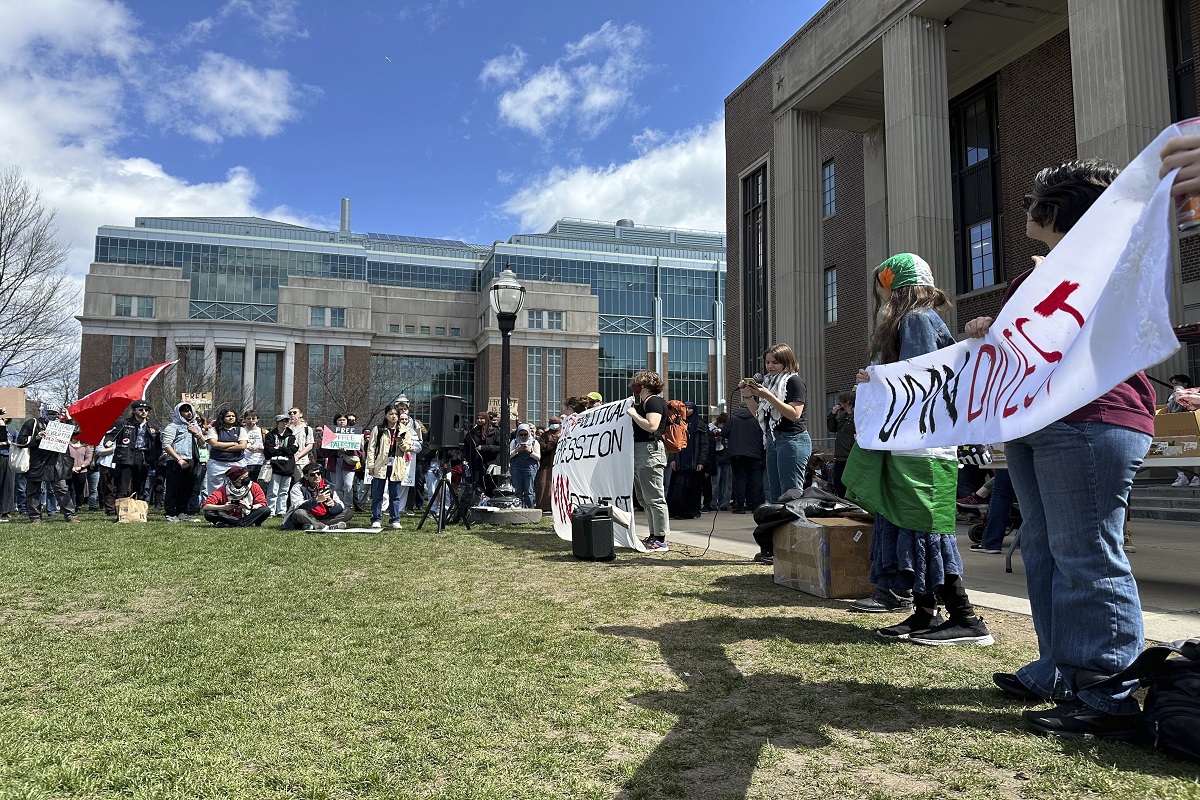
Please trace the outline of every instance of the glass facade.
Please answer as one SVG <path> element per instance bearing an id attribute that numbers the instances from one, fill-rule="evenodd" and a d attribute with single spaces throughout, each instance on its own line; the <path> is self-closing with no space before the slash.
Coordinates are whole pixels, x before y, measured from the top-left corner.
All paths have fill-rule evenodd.
<path id="1" fill-rule="evenodd" d="M 340 345 L 309 345 L 307 406 L 306 417 L 316 423 L 322 423 L 331 419 L 333 415 L 344 410 L 342 406 L 348 405 L 344 376 L 345 362 L 345 347 Z"/>
<path id="2" fill-rule="evenodd" d="M 383 408 L 399 395 L 404 394 L 409 398 L 411 412 L 418 419 L 428 424 L 430 420 L 431 397 L 444 394 L 459 396 L 466 400 L 468 417 L 473 419 L 475 372 L 475 361 L 471 359 L 443 358 L 372 354 L 370 358 L 371 383 L 370 387 L 371 405 L 377 422 Z"/>
<path id="3" fill-rule="evenodd" d="M 281 411 L 277 392 L 280 358 L 281 353 L 273 352 L 256 352 L 256 363 L 254 405 L 260 414 L 260 418 L 269 424 L 273 419 L 273 415 Z"/>
<path id="4" fill-rule="evenodd" d="M 648 350 L 648 338 L 643 335 L 602 334 L 600 335 L 599 370 L 599 391 L 603 397 L 610 400 L 628 395 L 630 379 L 634 373 L 647 368 Z"/>
<path id="5" fill-rule="evenodd" d="M 695 402 L 702 414 L 706 413 L 708 404 L 709 344 L 707 339 L 670 337 L 668 341 L 668 378 L 667 395 L 670 399 Z"/>
<path id="6" fill-rule="evenodd" d="M 152 346 L 152 337 L 142 336 L 112 336 L 112 351 L 110 367 L 110 379 L 114 381 L 140 370 L 153 365 Z"/>

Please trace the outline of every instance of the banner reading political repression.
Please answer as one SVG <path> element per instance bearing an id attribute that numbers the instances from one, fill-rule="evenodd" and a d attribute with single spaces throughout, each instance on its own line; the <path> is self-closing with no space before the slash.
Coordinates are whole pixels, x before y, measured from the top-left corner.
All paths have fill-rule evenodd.
<path id="1" fill-rule="evenodd" d="M 872 380 L 858 386 L 855 406 L 858 443 L 862 448 L 891 451 L 1010 440 L 1037 431 L 1097 398 L 1140 370 L 1160 362 L 1179 348 L 1169 320 L 1173 210 L 1169 192 L 1172 177 L 1158 180 L 1159 154 L 1167 139 L 1180 132 L 1171 125 L 1134 160 L 1009 299 L 984 338 L 968 340 L 909 361 L 867 368 Z"/>
<path id="2" fill-rule="evenodd" d="M 614 544 L 644 551 L 634 529 L 632 495 L 634 466 L 632 419 L 625 413 L 633 398 L 627 398 L 596 407 L 581 414 L 569 416 L 562 422 L 562 431 L 554 457 L 552 479 L 552 509 L 555 531 L 560 538 L 571 541 L 571 514 L 574 507 L 607 503 L 627 513 L 631 521 L 627 528 L 614 517 Z"/>

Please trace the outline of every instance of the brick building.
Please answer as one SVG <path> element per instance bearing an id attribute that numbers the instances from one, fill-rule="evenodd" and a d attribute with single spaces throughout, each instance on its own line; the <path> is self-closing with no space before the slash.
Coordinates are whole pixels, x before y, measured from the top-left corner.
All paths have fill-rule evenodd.
<path id="1" fill-rule="evenodd" d="M 955 302 L 948 321 L 957 332 L 968 319 L 997 311 L 1009 280 L 1029 267 L 1040 245 L 1026 238 L 1023 198 L 1037 169 L 1077 157 L 1102 157 L 1124 166 L 1169 122 L 1198 115 L 1191 31 L 1200 29 L 1200 0 L 1025 0 L 1017 4 L 979 0 L 832 0 L 726 99 L 728 260 L 726 380 L 761 370 L 761 352 L 774 341 L 790 342 L 796 350 L 814 404 L 823 398 L 826 408 L 868 360 L 867 342 L 874 309 L 870 281 L 873 269 L 891 253 L 909 251 L 923 255 Z M 1176 323 L 1200 321 L 1200 237 L 1184 240 L 1177 258 L 1172 316 Z M 1194 345 L 1152 371 L 1162 379 L 1175 372 L 1200 373 L 1200 347 Z"/>
<path id="2" fill-rule="evenodd" d="M 499 272 L 510 268 L 528 291 L 512 337 L 511 390 L 520 418 L 540 425 L 560 411 L 564 397 L 598 390 L 610 400 L 625 395 L 632 372 L 649 367 L 665 373 L 672 396 L 713 406 L 721 395 L 714 379 L 721 374 L 725 239 L 720 233 L 562 219 L 546 233 L 516 235 L 491 245 L 351 231 L 346 200 L 341 231 L 325 231 L 254 218 L 137 218 L 133 227 L 105 226 L 98 229 L 95 258 L 85 282 L 80 390 L 83 394 L 149 364 L 178 359 L 178 366 L 157 383 L 155 401 L 163 414 L 182 392 L 213 392 L 215 406 L 256 407 L 264 419 L 295 404 L 320 422 L 343 410 L 377 420 L 384 405 L 403 391 L 420 419 L 429 420 L 429 400 L 438 393 L 462 396 L 470 408 L 481 408 L 500 395 L 501 334 L 486 291 Z"/>

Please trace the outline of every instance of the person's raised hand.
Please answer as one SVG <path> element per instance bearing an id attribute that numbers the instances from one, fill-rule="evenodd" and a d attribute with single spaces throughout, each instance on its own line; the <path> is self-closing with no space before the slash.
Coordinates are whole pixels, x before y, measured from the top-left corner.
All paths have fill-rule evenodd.
<path id="1" fill-rule="evenodd" d="M 1163 178 L 1176 168 L 1180 170 L 1174 180 L 1171 191 L 1173 195 L 1182 195 L 1200 191 L 1200 135 L 1188 135 L 1170 138 L 1160 153 L 1161 162 L 1159 177 Z"/>

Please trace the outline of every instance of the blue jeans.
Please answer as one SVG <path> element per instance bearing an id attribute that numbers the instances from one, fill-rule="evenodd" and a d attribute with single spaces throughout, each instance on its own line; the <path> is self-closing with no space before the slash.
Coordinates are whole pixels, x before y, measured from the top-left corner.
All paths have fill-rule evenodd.
<path id="1" fill-rule="evenodd" d="M 1110 675 L 1128 667 L 1144 645 L 1142 612 L 1136 583 L 1123 550 L 1123 526 L 1133 477 L 1148 449 L 1151 436 L 1127 428 L 1099 422 L 1059 422 L 1007 444 L 1006 452 L 1011 478 L 1022 508 L 1021 547 L 1034 623 L 1039 642 L 1039 658 L 1016 673 L 1025 685 L 1048 699 L 1074 695 L 1093 708 L 1111 714 L 1135 713 L 1138 709 L 1130 694 L 1136 685 L 1130 683 L 1102 690 L 1078 689 L 1077 674 L 1082 671 Z"/>
<path id="2" fill-rule="evenodd" d="M 539 466 L 539 462 L 528 456 L 522 455 L 513 458 L 510 463 L 510 476 L 515 490 L 525 508 L 533 508 L 535 503 L 534 496 L 534 485 Z"/>
<path id="3" fill-rule="evenodd" d="M 712 487 L 712 500 L 710 508 L 714 509 L 729 509 L 732 496 L 732 468 L 729 462 L 717 462 L 716 467 L 716 473 L 711 477 Z"/>
<path id="4" fill-rule="evenodd" d="M 811 436 L 806 432 L 798 433 L 776 433 L 774 437 L 766 436 L 766 458 L 767 502 L 774 503 L 784 493 L 792 488 L 804 489 L 804 476 L 812 449 Z"/>
<path id="5" fill-rule="evenodd" d="M 981 546 L 985 549 L 998 549 L 1002 547 L 1014 498 L 1014 491 L 1011 477 L 1008 470 L 997 468 L 988 507 L 988 517 L 981 542 Z"/>
<path id="6" fill-rule="evenodd" d="M 388 495 L 389 505 L 388 511 L 391 523 L 399 521 L 407 501 L 409 487 L 405 486 L 399 481 L 389 481 L 383 478 L 373 478 L 371 484 L 371 522 L 382 521 L 383 503 L 385 491 Z"/>

